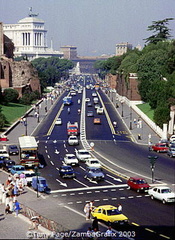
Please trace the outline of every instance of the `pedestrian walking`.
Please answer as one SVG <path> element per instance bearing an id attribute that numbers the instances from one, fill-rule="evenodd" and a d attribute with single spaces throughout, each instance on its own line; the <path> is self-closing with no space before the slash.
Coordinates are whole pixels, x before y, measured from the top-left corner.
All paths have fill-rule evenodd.
<path id="1" fill-rule="evenodd" d="M 8 203 L 5 208 L 5 214 L 11 214 L 12 212 L 10 209 L 10 205 Z"/>
<path id="2" fill-rule="evenodd" d="M 117 207 L 119 212 L 122 212 L 122 205 L 119 203 Z"/>
<path id="3" fill-rule="evenodd" d="M 84 212 L 86 217 L 86 220 L 89 220 L 90 218 L 90 202 L 87 202 L 84 208 Z"/>
<path id="4" fill-rule="evenodd" d="M 15 216 L 17 217 L 19 213 L 19 212 L 21 209 L 19 202 L 16 200 L 15 199 L 14 206 Z"/>

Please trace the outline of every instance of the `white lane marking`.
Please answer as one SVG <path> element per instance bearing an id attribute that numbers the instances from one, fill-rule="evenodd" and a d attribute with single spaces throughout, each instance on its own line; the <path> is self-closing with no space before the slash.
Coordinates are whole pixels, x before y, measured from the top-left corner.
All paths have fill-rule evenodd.
<path id="1" fill-rule="evenodd" d="M 115 184 L 107 180 L 103 180 L 106 182 L 110 184 L 111 185 L 115 185 Z"/>
<path id="2" fill-rule="evenodd" d="M 58 167 L 55 169 L 59 171 L 59 168 Z"/>
<path id="3" fill-rule="evenodd" d="M 108 174 L 106 174 L 106 175 L 116 181 L 118 181 L 122 182 L 123 181 L 119 178 L 114 177 Z"/>
<path id="4" fill-rule="evenodd" d="M 76 194 L 74 193 L 70 193 L 71 196 L 72 194 L 72 196 Z"/>
<path id="5" fill-rule="evenodd" d="M 53 165 L 55 164 L 51 161 L 49 162 Z"/>
<path id="6" fill-rule="evenodd" d="M 80 195 L 85 194 L 83 192 L 79 192 L 81 193 L 77 193 Z"/>
<path id="7" fill-rule="evenodd" d="M 48 158 L 50 158 L 50 155 L 47 155 Z"/>
<path id="8" fill-rule="evenodd" d="M 48 153 L 48 150 L 45 150 L 46 153 Z"/>
<path id="9" fill-rule="evenodd" d="M 81 201 L 77 201 L 78 202 L 75 202 L 79 204 L 83 202 Z"/>
<path id="10" fill-rule="evenodd" d="M 108 192 L 107 188 L 106 190 L 103 190 L 103 192 Z"/>
<path id="11" fill-rule="evenodd" d="M 81 191 L 86 190 L 87 192 L 87 188 L 88 186 L 89 190 L 104 189 L 109 188 L 114 188 L 114 187 L 113 185 L 95 186 L 91 187 L 86 185 L 86 187 L 84 188 L 78 188 L 66 189 L 52 190 L 51 193 L 62 192 L 70 192 Z M 116 188 L 123 187 L 128 187 L 128 185 L 126 184 L 122 184 L 120 185 L 115 185 Z M 74 179 L 75 181 L 75 178 Z"/>
<path id="12" fill-rule="evenodd" d="M 86 192 L 87 194 L 92 193 L 92 191 L 88 191 L 90 192 Z"/>
<path id="13" fill-rule="evenodd" d="M 45 148 L 47 148 L 47 145 L 45 145 Z"/>
<path id="14" fill-rule="evenodd" d="M 117 200 L 117 198 L 111 198 L 111 200 Z"/>
<path id="15" fill-rule="evenodd" d="M 129 199 L 134 198 L 134 196 L 130 196 L 127 198 L 131 198 Z"/>
<path id="16" fill-rule="evenodd" d="M 126 199 L 126 197 L 120 197 L 120 199 Z"/>
<path id="17" fill-rule="evenodd" d="M 86 187 L 87 187 L 89 186 L 85 184 L 75 178 L 74 177 L 74 181 L 75 181 L 82 185 Z"/>
<path id="18" fill-rule="evenodd" d="M 58 179 L 55 180 L 61 184 L 59 185 L 65 186 L 63 187 L 67 187 L 67 184 L 62 182 Z"/>
<path id="19" fill-rule="evenodd" d="M 108 199 L 103 199 L 103 201 L 108 201 L 110 199 L 106 198 Z"/>

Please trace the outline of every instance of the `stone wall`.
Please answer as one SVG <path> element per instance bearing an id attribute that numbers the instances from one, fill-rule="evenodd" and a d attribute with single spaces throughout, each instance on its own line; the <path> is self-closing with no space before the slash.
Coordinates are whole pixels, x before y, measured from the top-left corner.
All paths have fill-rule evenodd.
<path id="1" fill-rule="evenodd" d="M 40 92 L 41 93 L 40 83 L 36 69 L 34 68 L 30 62 L 26 61 L 14 61 L 11 59 L 4 58 L 3 60 L 0 60 L 0 84 L 2 88 L 6 88 L 11 87 L 18 90 L 20 96 L 21 96 L 23 91 L 22 89 L 26 89 L 24 88 L 30 89 L 31 92 L 36 90 Z"/>

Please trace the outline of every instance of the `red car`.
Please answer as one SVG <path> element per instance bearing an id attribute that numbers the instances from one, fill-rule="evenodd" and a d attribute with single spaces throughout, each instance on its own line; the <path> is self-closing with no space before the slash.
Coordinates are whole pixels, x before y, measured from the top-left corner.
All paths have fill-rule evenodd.
<path id="1" fill-rule="evenodd" d="M 136 192 L 144 191 L 148 190 L 150 187 L 150 186 L 143 178 L 135 177 L 130 177 L 127 182 L 129 188 L 138 191 Z"/>
<path id="2" fill-rule="evenodd" d="M 152 146 L 152 150 L 158 152 L 167 152 L 169 149 L 166 144 L 167 143 L 156 143 L 156 144 Z"/>

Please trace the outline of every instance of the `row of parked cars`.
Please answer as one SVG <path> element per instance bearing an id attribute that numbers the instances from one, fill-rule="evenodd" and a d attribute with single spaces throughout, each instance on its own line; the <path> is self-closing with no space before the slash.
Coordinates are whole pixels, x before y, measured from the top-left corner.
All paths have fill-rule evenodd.
<path id="1" fill-rule="evenodd" d="M 171 157 L 175 157 L 175 135 L 173 135 L 171 136 L 169 141 L 167 140 L 162 140 L 158 143 L 154 144 L 155 145 L 150 146 L 150 150 L 162 153 L 167 153 L 167 155 Z"/>

